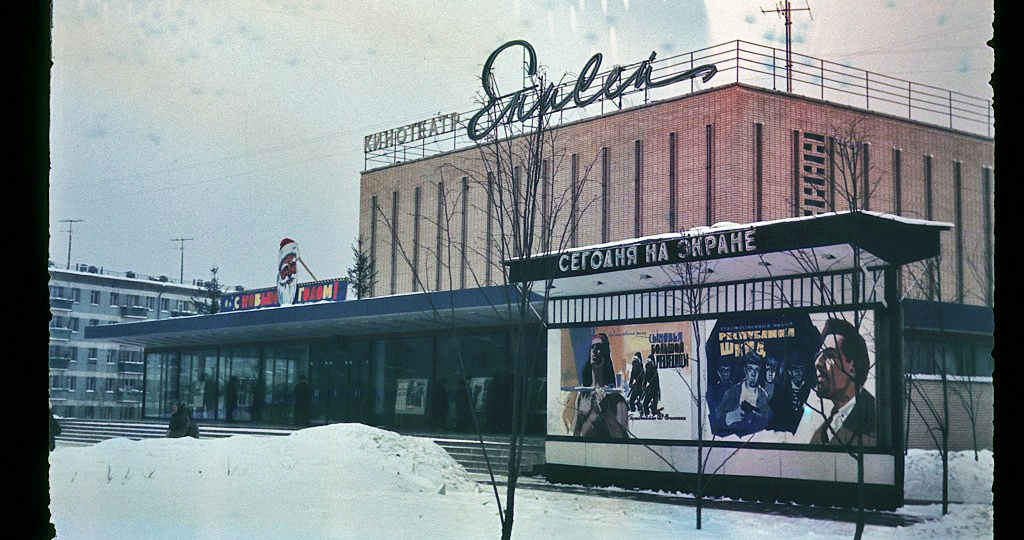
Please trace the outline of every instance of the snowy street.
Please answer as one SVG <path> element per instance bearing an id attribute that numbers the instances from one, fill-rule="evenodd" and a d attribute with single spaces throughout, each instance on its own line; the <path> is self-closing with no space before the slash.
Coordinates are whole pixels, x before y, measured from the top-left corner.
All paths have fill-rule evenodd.
<path id="1" fill-rule="evenodd" d="M 236 436 L 222 439 L 114 439 L 91 446 L 59 448 L 50 455 L 51 510 L 58 538 L 70 540 L 113 538 L 179 539 L 369 539 L 426 538 L 490 539 L 499 537 L 500 526 L 494 493 L 431 441 L 355 424 L 337 424 L 301 430 L 285 437 Z M 705 507 L 702 531 L 694 530 L 694 510 L 685 496 L 609 489 L 587 489 L 549 486 L 540 479 L 526 478 L 517 493 L 514 538 L 582 539 L 609 535 L 646 538 L 757 538 L 817 539 L 853 537 L 847 511 L 713 500 Z M 972 453 L 957 453 L 952 460 L 951 498 L 965 503 L 951 505 L 951 514 L 940 519 L 940 504 L 909 504 L 894 514 L 874 513 L 869 520 L 866 538 L 990 538 L 992 534 L 992 453 L 986 450 L 975 463 Z M 907 459 L 907 499 L 934 499 L 940 482 L 935 452 L 912 451 Z"/>

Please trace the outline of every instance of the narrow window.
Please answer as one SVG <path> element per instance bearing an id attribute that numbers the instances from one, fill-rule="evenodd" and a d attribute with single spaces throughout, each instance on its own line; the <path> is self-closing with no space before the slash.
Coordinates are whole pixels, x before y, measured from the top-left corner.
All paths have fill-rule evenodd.
<path id="1" fill-rule="evenodd" d="M 390 294 L 397 294 L 397 260 L 399 255 L 398 248 L 399 237 L 398 236 L 398 210 L 399 196 L 397 191 L 392 192 L 391 211 L 391 245 L 390 268 Z"/>
<path id="2" fill-rule="evenodd" d="M 956 302 L 961 303 L 964 301 L 965 293 L 964 235 L 963 230 L 963 199 L 961 169 L 961 162 L 953 161 L 955 220 L 955 242 L 957 278 L 956 287 Z"/>
<path id="3" fill-rule="evenodd" d="M 370 250 L 369 257 L 373 267 L 378 268 L 376 255 L 377 235 L 377 225 L 378 203 L 377 196 L 373 195 L 371 199 L 370 240 Z M 376 283 L 374 282 L 369 291 L 369 296 L 371 297 L 375 296 Z"/>
<path id="4" fill-rule="evenodd" d="M 445 214 L 445 194 L 443 182 L 438 182 L 437 201 L 436 230 L 436 265 L 435 290 L 440 292 L 442 285 L 442 268 L 443 260 L 442 251 L 444 244 L 443 226 Z"/>
<path id="5" fill-rule="evenodd" d="M 639 237 L 643 236 L 643 221 L 642 217 L 643 201 L 642 178 L 642 140 L 636 140 L 634 144 L 634 237 Z"/>
<path id="6" fill-rule="evenodd" d="M 609 148 L 604 146 L 601 150 L 601 209 L 602 213 L 601 230 L 601 243 L 609 242 L 609 211 L 610 177 Z"/>
<path id="7" fill-rule="evenodd" d="M 581 188 L 579 179 L 578 158 L 578 154 L 571 154 L 570 170 L 571 194 L 570 219 L 569 230 L 571 247 L 576 247 L 578 244 L 578 237 L 577 233 L 578 225 L 578 207 L 580 196 L 580 190 Z"/>
<path id="8" fill-rule="evenodd" d="M 460 288 L 466 288 L 466 274 L 467 256 L 466 258 L 467 242 L 468 214 L 469 182 L 467 177 L 462 177 L 461 207 L 462 221 L 460 235 Z"/>
<path id="9" fill-rule="evenodd" d="M 713 208 L 714 192 L 713 163 L 714 155 L 714 125 L 709 123 L 706 127 L 706 154 L 705 158 L 706 164 L 706 199 L 705 203 L 706 215 L 706 224 L 711 226 L 714 222 L 714 206 Z"/>
<path id="10" fill-rule="evenodd" d="M 414 203 L 412 261 L 412 291 L 415 292 L 419 291 L 419 251 L 421 239 L 420 236 L 421 212 L 421 200 L 422 194 L 421 186 L 416 186 L 414 193 Z"/>
<path id="11" fill-rule="evenodd" d="M 668 201 L 669 199 L 668 223 L 670 231 L 675 231 L 677 227 L 677 217 L 676 213 L 677 205 L 676 195 L 677 191 L 677 178 L 676 174 L 677 164 L 677 144 L 675 132 L 669 132 L 669 169 L 668 173 L 669 183 L 669 192 Z"/>
<path id="12" fill-rule="evenodd" d="M 492 261 L 494 240 L 493 231 L 493 215 L 495 203 L 494 196 L 494 177 L 492 172 L 487 172 L 487 206 L 486 223 L 485 256 L 486 261 L 485 266 L 485 281 L 487 285 L 493 285 L 493 280 Z"/>
<path id="13" fill-rule="evenodd" d="M 764 219 L 763 212 L 763 123 L 754 123 L 754 168 L 755 200 L 754 221 L 761 221 Z"/>
<path id="14" fill-rule="evenodd" d="M 994 259 L 993 248 L 993 241 L 991 196 L 992 188 L 992 170 L 988 167 L 983 167 L 982 174 L 983 186 L 983 214 L 984 222 L 983 227 L 985 260 L 984 265 L 985 269 L 986 283 L 985 296 L 987 305 L 992 306 L 994 302 L 993 294 L 994 286 L 994 272 L 993 263 Z"/>
<path id="15" fill-rule="evenodd" d="M 896 215 L 902 215 L 902 175 L 901 150 L 897 148 L 893 148 L 892 166 L 893 170 L 893 210 Z"/>

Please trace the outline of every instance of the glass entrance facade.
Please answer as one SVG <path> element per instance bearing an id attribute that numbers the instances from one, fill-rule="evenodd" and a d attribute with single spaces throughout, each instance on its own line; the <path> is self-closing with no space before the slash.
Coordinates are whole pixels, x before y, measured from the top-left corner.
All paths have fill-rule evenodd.
<path id="1" fill-rule="evenodd" d="M 397 429 L 460 432 L 473 432 L 478 424 L 484 432 L 499 433 L 511 430 L 512 380 L 510 369 L 511 335 L 505 330 L 467 332 L 454 337 L 430 334 L 354 339 L 338 337 L 302 341 L 243 344 L 213 348 L 146 351 L 144 417 L 168 418 L 174 402 L 184 401 L 191 406 L 196 420 L 291 425 L 296 423 L 296 387 L 304 376 L 309 388 L 310 423 L 357 422 Z M 527 432 L 541 434 L 544 428 L 544 350 L 538 350 L 538 360 L 528 382 L 533 389 L 527 419 Z M 526 342 L 543 344 L 540 325 L 529 330 Z"/>

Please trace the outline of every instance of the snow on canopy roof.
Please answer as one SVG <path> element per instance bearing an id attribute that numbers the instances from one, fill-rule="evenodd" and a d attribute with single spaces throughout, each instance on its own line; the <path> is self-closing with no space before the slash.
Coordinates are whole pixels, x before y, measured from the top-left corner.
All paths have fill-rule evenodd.
<path id="1" fill-rule="evenodd" d="M 663 233 L 608 242 L 560 250 L 556 250 L 530 255 L 531 259 L 576 252 L 590 251 L 628 245 L 697 236 L 706 234 L 748 229 L 785 223 L 791 223 L 827 219 L 833 219 L 837 216 L 857 214 L 868 215 L 892 221 L 909 225 L 938 227 L 948 229 L 955 228 L 953 223 L 913 218 L 866 210 L 828 212 L 807 216 L 802 216 L 760 221 L 741 224 L 728 221 L 718 222 L 710 226 L 695 226 L 681 232 Z M 524 259 L 521 257 L 511 257 L 505 260 L 505 265 Z"/>

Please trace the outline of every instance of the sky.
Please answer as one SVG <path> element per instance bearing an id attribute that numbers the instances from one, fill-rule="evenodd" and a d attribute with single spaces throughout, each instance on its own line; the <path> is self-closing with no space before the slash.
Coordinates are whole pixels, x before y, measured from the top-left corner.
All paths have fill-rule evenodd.
<path id="1" fill-rule="evenodd" d="M 220 439 L 113 439 L 85 447 L 59 447 L 50 454 L 50 508 L 58 539 L 82 540 L 116 538 L 249 540 L 336 539 L 384 540 L 412 538 L 491 539 L 499 536 L 500 527 L 493 490 L 480 484 L 433 441 L 399 434 L 359 424 L 334 424 L 300 430 L 287 436 L 263 437 L 241 435 Z M 641 538 L 648 540 L 696 538 L 759 540 L 824 540 L 852 538 L 853 523 L 788 516 L 786 512 L 760 513 L 704 508 L 701 531 L 695 530 L 694 508 L 595 495 L 520 489 L 516 493 L 513 538 L 568 540 L 600 538 Z M 896 511 L 921 520 L 906 527 L 867 525 L 863 537 L 879 540 L 956 538 L 961 539 L 993 538 L 992 487 L 994 462 L 992 450 L 982 450 L 976 462 L 972 452 L 950 452 L 950 493 L 950 514 L 941 517 L 941 504 L 908 505 Z M 937 451 L 911 450 L 906 459 L 906 499 L 941 501 L 941 462 Z M 524 484 L 540 480 L 526 477 Z"/>
<path id="2" fill-rule="evenodd" d="M 358 199 L 364 136 L 446 113 L 471 111 L 480 93 L 479 72 L 489 53 L 508 40 L 525 39 L 534 46 L 540 62 L 554 78 L 575 75 L 593 53 L 602 52 L 606 65 L 636 63 L 655 51 L 660 58 L 738 39 L 784 48 L 785 28 L 771 0 L 602 0 L 428 1 L 155 0 L 149 1 L 67 0 L 53 3 L 49 199 L 50 260 L 63 268 L 68 262 L 69 221 L 73 219 L 70 262 L 147 275 L 207 279 L 215 266 L 222 284 L 256 288 L 274 285 L 280 240 L 288 236 L 298 243 L 302 259 L 316 278 L 343 277 L 352 262 L 352 247 L 358 233 Z M 794 52 L 984 98 L 991 98 L 993 0 L 866 0 L 859 2 L 797 1 L 793 18 Z M 300 281 L 313 279 L 300 269 Z"/>

